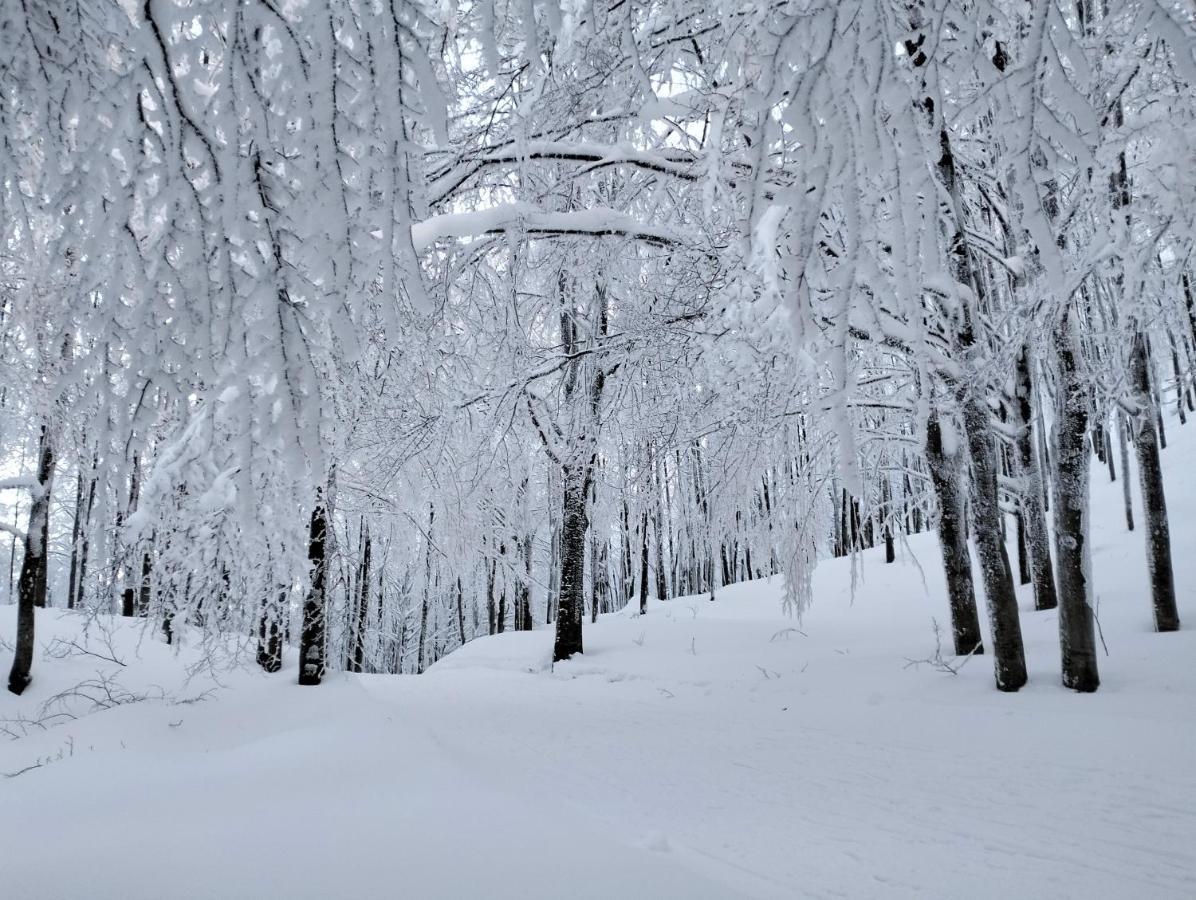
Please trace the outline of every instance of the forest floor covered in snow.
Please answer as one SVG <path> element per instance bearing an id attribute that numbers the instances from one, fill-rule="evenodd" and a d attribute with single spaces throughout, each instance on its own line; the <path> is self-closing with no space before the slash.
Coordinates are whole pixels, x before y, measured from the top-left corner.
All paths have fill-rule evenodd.
<path id="1" fill-rule="evenodd" d="M 1034 612 L 1028 586 L 1020 594 L 1031 684 L 1013 696 L 994 690 L 990 657 L 971 658 L 955 675 L 909 661 L 934 655 L 933 619 L 948 622 L 935 536 L 913 537 L 892 566 L 876 550 L 850 560 L 822 562 L 814 579 L 815 604 L 800 624 L 782 614 L 780 581 L 739 584 L 707 597 L 653 602 L 646 617 L 613 613 L 586 629 L 586 655 L 550 670 L 550 630 L 478 639 L 418 677 L 331 674 L 319 689 L 295 686 L 295 661 L 275 677 L 248 670 L 218 673 L 222 686 L 208 695 L 214 673 L 187 674 L 194 650 L 177 655 L 130 624 L 96 622 L 84 639 L 79 616 L 42 611 L 33 686 L 20 698 L 0 696 L 0 719 L 25 737 L 0 741 L 0 773 L 0 796 L 0 896 L 7 898 L 491 898 L 1196 897 L 1196 476 L 1196 427 L 1172 434 L 1167 486 L 1184 632 L 1153 634 L 1141 532 L 1125 533 L 1118 485 L 1094 468 L 1094 570 L 1104 642 L 1099 693 L 1076 696 L 1059 685 L 1056 613 Z M 108 689 L 115 699 L 150 698 L 85 714 Z M 0 638 L 11 643 L 16 614 L 0 607 Z M 125 663 L 85 654 L 56 637 Z M 75 714 L 29 725 L 53 711 Z"/>

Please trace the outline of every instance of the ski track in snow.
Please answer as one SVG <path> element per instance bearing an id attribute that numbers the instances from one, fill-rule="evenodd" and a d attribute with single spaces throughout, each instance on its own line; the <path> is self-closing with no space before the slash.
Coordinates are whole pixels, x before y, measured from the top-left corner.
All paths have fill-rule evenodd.
<path id="1" fill-rule="evenodd" d="M 0 896 L 6 898 L 485 897 L 489 898 L 1196 897 L 1196 565 L 1187 551 L 1196 536 L 1196 485 L 1181 464 L 1196 448 L 1190 429 L 1174 429 L 1168 487 L 1184 632 L 1152 634 L 1141 533 L 1123 534 L 1118 486 L 1094 470 L 1094 566 L 1108 655 L 1100 658 L 1104 683 L 1096 696 L 1075 696 L 1058 686 L 1056 614 L 1034 612 L 1027 587 L 1020 594 L 1031 682 L 1019 695 L 993 690 L 990 656 L 970 659 L 957 677 L 905 662 L 933 653 L 930 618 L 947 619 L 933 534 L 909 541 L 928 580 L 908 560 L 889 567 L 867 552 L 854 600 L 846 561 L 824 562 L 815 575 L 815 605 L 799 627 L 780 613 L 780 583 L 748 583 L 720 591 L 718 601 L 686 597 L 652 605 L 646 618 L 614 613 L 586 631 L 587 655 L 548 671 L 551 635 L 546 629 L 475 641 L 419 677 L 333 675 L 317 690 L 293 686 L 295 660 L 279 677 L 235 671 L 212 699 L 184 706 L 149 701 L 83 717 L 0 745 L 0 771 L 12 772 L 49 757 L 44 766 L 0 782 Z M 183 683 L 183 661 L 124 626 L 115 636 L 131 662 L 119 675 L 134 690 L 155 683 L 182 697 L 200 689 Z M 0 698 L 0 719 L 32 714 L 48 696 L 105 668 L 102 660 L 40 660 L 27 696 Z M 39 615 L 41 635 L 74 633 L 75 618 L 53 610 Z M 0 635 L 12 637 L 15 615 L 0 608 Z"/>

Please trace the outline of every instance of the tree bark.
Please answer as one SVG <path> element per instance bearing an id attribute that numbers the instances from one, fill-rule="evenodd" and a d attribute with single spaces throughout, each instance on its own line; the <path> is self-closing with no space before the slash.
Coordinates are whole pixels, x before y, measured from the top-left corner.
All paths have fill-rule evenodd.
<path id="1" fill-rule="evenodd" d="M 531 534 L 525 534 L 521 543 L 521 553 L 524 579 L 516 587 L 517 618 L 518 620 L 517 629 L 530 631 L 533 627 L 530 599 L 531 595 L 531 586 L 533 555 L 533 543 Z"/>
<path id="2" fill-rule="evenodd" d="M 372 560 L 372 543 L 368 528 L 363 520 L 361 524 L 362 546 L 362 554 L 359 568 L 357 597 L 352 650 L 352 671 L 356 673 L 363 672 L 365 653 L 366 636 L 370 605 L 370 584 Z"/>
<path id="3" fill-rule="evenodd" d="M 1005 544 L 1001 537 L 999 519 L 1002 515 L 998 499 L 995 457 L 988 407 L 973 394 L 964 404 L 964 418 L 966 437 L 971 456 L 973 477 L 972 508 L 973 527 L 992 634 L 995 678 L 998 689 L 1004 691 L 1017 691 L 1026 683 L 1027 677 L 1016 594 Z"/>
<path id="4" fill-rule="evenodd" d="M 1123 475 L 1122 481 L 1123 503 L 1127 530 L 1131 532 L 1134 530 L 1134 523 L 1132 499 L 1132 490 L 1129 477 L 1129 456 L 1127 432 L 1128 425 L 1123 414 L 1118 414 L 1118 422 L 1117 427 L 1120 451 L 1121 466 Z"/>
<path id="5" fill-rule="evenodd" d="M 1033 395 L 1032 370 L 1028 347 L 1023 347 L 1017 361 L 1015 381 L 1017 424 L 1016 452 L 1020 477 L 1023 482 L 1020 500 L 1021 520 L 1024 525 L 1036 610 L 1046 610 L 1056 608 L 1058 601 L 1050 551 L 1050 541 L 1045 509 L 1042 500 L 1044 493 L 1043 475 L 1038 464 L 1031 425 L 1033 416 L 1031 399 Z"/>
<path id="6" fill-rule="evenodd" d="M 43 424 L 40 434 L 37 476 L 37 488 L 33 491 L 28 524 L 23 543 L 24 554 L 17 585 L 18 601 L 16 646 L 7 689 L 19 696 L 30 685 L 35 633 L 35 608 L 45 605 L 44 595 L 38 598 L 39 589 L 44 590 L 48 553 L 47 541 L 50 498 L 55 460 L 53 442 L 49 427 Z"/>
<path id="7" fill-rule="evenodd" d="M 641 616 L 647 613 L 649 568 L 648 513 L 646 507 L 641 516 L 641 545 L 639 591 L 639 609 Z"/>
<path id="8" fill-rule="evenodd" d="M 1058 391 L 1056 417 L 1054 504 L 1056 550 L 1059 575 L 1059 623 L 1063 685 L 1076 691 L 1093 692 L 1099 685 L 1094 625 L 1090 591 L 1090 555 L 1088 521 L 1089 458 L 1085 442 L 1088 414 L 1088 397 L 1076 368 L 1076 338 L 1066 312 L 1056 339 L 1058 359 Z"/>
<path id="9" fill-rule="evenodd" d="M 1180 625 L 1175 592 L 1166 502 L 1161 468 L 1159 439 L 1155 429 L 1155 412 L 1150 392 L 1149 358 L 1144 334 L 1138 329 L 1134 335 L 1130 359 L 1130 380 L 1141 408 L 1134 432 L 1134 442 L 1138 463 L 1148 566 L 1156 631 L 1165 632 L 1178 630 Z"/>
<path id="10" fill-rule="evenodd" d="M 582 465 L 566 466 L 563 471 L 563 491 L 560 564 L 560 595 L 554 644 L 553 662 L 560 662 L 583 652 L 582 627 L 584 612 L 584 573 L 585 539 L 588 518 L 586 496 L 589 485 Z"/>
<path id="11" fill-rule="evenodd" d="M 312 513 L 309 542 L 309 559 L 312 565 L 310 586 L 303 607 L 300 649 L 300 665 L 298 683 L 302 685 L 320 685 L 326 666 L 325 638 L 327 561 L 326 557 L 327 513 L 323 500 L 318 498 Z"/>
<path id="12" fill-rule="evenodd" d="M 663 532 L 663 517 L 661 493 L 662 487 L 658 482 L 654 491 L 655 499 L 653 519 L 656 569 L 655 570 L 655 585 L 658 602 L 666 600 L 668 596 L 667 573 L 665 562 Z M 654 477 L 659 479 L 660 465 L 654 465 Z"/>
<path id="13" fill-rule="evenodd" d="M 132 617 L 136 614 L 135 605 L 135 589 L 133 585 L 132 564 L 132 554 L 127 552 L 124 565 L 124 574 L 125 584 L 122 594 L 122 601 L 121 616 L 126 617 Z M 128 502 L 125 519 L 136 511 L 139 497 L 140 465 L 140 457 L 134 454 Z"/>
<path id="14" fill-rule="evenodd" d="M 259 636 L 257 652 L 257 663 L 267 673 L 276 673 L 281 669 L 282 659 L 283 640 L 281 619 L 287 607 L 287 587 L 279 587 L 276 603 L 272 603 L 268 598 L 262 608 L 259 624 Z"/>
<path id="15" fill-rule="evenodd" d="M 939 508 L 938 534 L 945 569 L 955 655 L 980 654 L 984 652 L 974 588 L 970 556 L 963 527 L 963 499 L 958 454 L 947 455 L 944 450 L 940 423 L 937 414 L 932 414 L 927 423 L 926 457 Z"/>

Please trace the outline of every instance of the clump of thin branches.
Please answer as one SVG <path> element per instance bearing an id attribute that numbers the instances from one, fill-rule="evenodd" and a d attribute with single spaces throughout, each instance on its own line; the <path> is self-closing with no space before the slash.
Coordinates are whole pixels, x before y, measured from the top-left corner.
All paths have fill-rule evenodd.
<path id="1" fill-rule="evenodd" d="M 935 643 L 934 655 L 925 658 L 917 659 L 907 657 L 904 668 L 919 668 L 923 665 L 927 665 L 937 671 L 956 675 L 976 653 L 980 646 L 978 643 L 968 654 L 961 657 L 956 656 L 949 659 L 943 655 L 942 640 L 942 629 L 936 618 L 931 620 Z"/>
<path id="2" fill-rule="evenodd" d="M 63 745 L 54 753 L 38 758 L 32 763 L 14 771 L 8 772 L 0 772 L 0 777 L 8 779 L 14 778 L 31 771 L 70 757 L 74 756 L 74 738 L 68 736 Z"/>

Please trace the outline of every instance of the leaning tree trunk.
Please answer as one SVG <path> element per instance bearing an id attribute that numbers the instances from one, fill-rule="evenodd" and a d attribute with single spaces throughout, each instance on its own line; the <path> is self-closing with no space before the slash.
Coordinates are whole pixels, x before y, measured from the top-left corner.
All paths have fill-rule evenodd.
<path id="1" fill-rule="evenodd" d="M 1011 568 L 999 524 L 1003 514 L 999 506 L 995 455 L 987 405 L 974 394 L 964 404 L 964 423 L 972 464 L 974 490 L 972 494 L 972 522 L 992 633 L 995 677 L 998 690 L 1015 692 L 1026 683 L 1027 677 L 1016 594 Z"/>
<path id="2" fill-rule="evenodd" d="M 1089 459 L 1085 439 L 1088 417 L 1088 396 L 1076 368 L 1076 343 L 1073 329 L 1065 315 L 1057 339 L 1058 369 L 1058 407 L 1056 413 L 1054 504 L 1056 550 L 1059 578 L 1059 623 L 1063 685 L 1076 691 L 1093 692 L 1099 687 L 1099 679 L 1090 586 L 1090 552 L 1088 523 Z"/>
<path id="3" fill-rule="evenodd" d="M 35 608 L 45 606 L 44 587 L 48 559 L 47 546 L 49 510 L 55 457 L 50 429 L 43 424 L 40 435 L 37 484 L 33 491 L 27 530 L 23 542 L 24 553 L 17 586 L 18 604 L 16 645 L 7 687 L 12 693 L 20 695 L 30 683 L 35 633 Z"/>
<path id="4" fill-rule="evenodd" d="M 1020 520 L 1023 524 L 1035 599 L 1035 609 L 1040 610 L 1054 609 L 1057 605 L 1056 587 L 1052 567 L 1046 516 L 1043 506 L 1043 480 L 1034 446 L 1033 434 L 1031 428 L 1033 387 L 1031 377 L 1031 367 L 1028 348 L 1023 347 L 1016 364 L 1016 411 L 1019 419 L 1016 447 L 1020 475 L 1022 482 Z"/>
<path id="5" fill-rule="evenodd" d="M 564 488 L 560 537 L 560 590 L 554 646 L 553 662 L 560 662 L 583 652 L 582 627 L 584 612 L 584 576 L 585 538 L 587 526 L 587 480 L 583 465 L 574 464 L 563 468 L 563 480 Z"/>
<path id="6" fill-rule="evenodd" d="M 327 513 L 322 499 L 318 499 L 312 513 L 309 543 L 309 559 L 312 565 L 311 582 L 303 607 L 303 613 L 300 646 L 300 656 L 299 685 L 319 685 L 325 672 L 325 638 L 327 562 L 326 555 Z"/>
<path id="7" fill-rule="evenodd" d="M 973 582 L 971 564 L 963 521 L 963 502 L 958 455 L 945 453 L 942 441 L 941 427 L 937 414 L 933 414 L 927 422 L 926 457 L 940 512 L 938 532 L 946 576 L 955 655 L 978 654 L 984 652 Z"/>
<path id="8" fill-rule="evenodd" d="M 1175 592 L 1168 521 L 1159 450 L 1159 443 L 1150 391 L 1149 362 L 1145 337 L 1139 328 L 1134 335 L 1130 360 L 1130 380 L 1141 408 L 1134 432 L 1134 441 L 1138 462 L 1148 566 L 1156 631 L 1161 632 L 1177 631 L 1180 625 Z"/>

